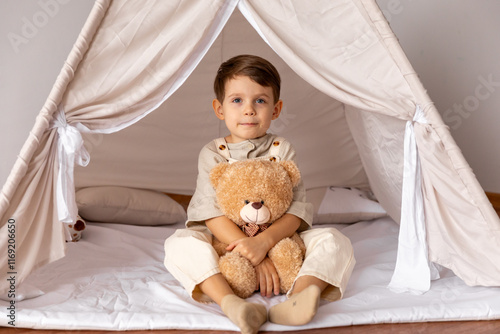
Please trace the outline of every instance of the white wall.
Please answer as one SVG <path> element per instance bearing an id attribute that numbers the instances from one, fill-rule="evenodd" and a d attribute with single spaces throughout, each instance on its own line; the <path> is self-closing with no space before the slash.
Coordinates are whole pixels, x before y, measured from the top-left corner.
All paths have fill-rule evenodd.
<path id="1" fill-rule="evenodd" d="M 500 41 L 497 36 L 500 29 L 500 21 L 496 18 L 500 12 L 500 0 L 376 0 L 391 24 L 409 58 L 456 140 L 485 190 L 500 193 L 500 156 L 497 144 L 500 140 L 500 113 L 496 110 L 500 103 Z M 46 98 L 93 4 L 92 0 L 0 0 L 0 186 L 4 183 L 34 121 Z"/>

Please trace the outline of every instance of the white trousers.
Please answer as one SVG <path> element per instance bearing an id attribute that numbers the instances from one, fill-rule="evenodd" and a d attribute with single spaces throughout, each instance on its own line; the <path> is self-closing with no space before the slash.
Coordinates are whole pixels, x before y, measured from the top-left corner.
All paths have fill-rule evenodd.
<path id="1" fill-rule="evenodd" d="M 330 301 L 341 300 L 355 264 L 353 250 L 350 240 L 334 228 L 315 228 L 299 233 L 305 244 L 306 248 L 305 259 L 297 278 L 306 275 L 314 276 L 330 284 L 322 293 L 322 298 Z M 219 257 L 212 246 L 212 235 L 206 226 L 195 226 L 177 231 L 165 241 L 165 257 L 164 264 L 168 271 L 177 279 L 196 301 L 207 303 L 212 301 L 208 296 L 202 293 L 198 286 L 202 282 L 213 275 L 219 273 L 218 261 Z M 293 285 L 288 294 L 290 295 L 293 290 Z"/>

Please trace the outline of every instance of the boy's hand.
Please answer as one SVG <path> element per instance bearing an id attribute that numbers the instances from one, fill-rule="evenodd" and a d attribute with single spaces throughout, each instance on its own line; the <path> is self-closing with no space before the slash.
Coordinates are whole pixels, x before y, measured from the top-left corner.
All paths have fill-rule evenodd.
<path id="1" fill-rule="evenodd" d="M 265 297 L 272 297 L 273 294 L 277 296 L 280 292 L 280 287 L 279 278 L 276 270 L 274 265 L 271 260 L 266 256 L 263 261 L 258 264 L 255 268 L 257 275 L 257 283 L 256 290 L 260 290 L 261 295 Z"/>
<path id="2" fill-rule="evenodd" d="M 255 266 L 259 264 L 264 259 L 268 251 L 278 242 L 285 237 L 289 237 L 299 228 L 301 221 L 299 218 L 291 214 L 285 214 L 265 230 L 254 237 L 239 238 L 230 243 L 226 250 L 238 252 L 249 260 Z M 233 224 L 232 228 L 238 228 L 236 224 Z M 228 222 L 232 222 L 230 220 L 226 218 Z M 244 233 L 240 229 L 239 233 Z"/>
<path id="3" fill-rule="evenodd" d="M 236 240 L 231 243 L 227 246 L 226 250 L 231 251 L 237 252 L 246 258 L 251 262 L 254 267 L 261 263 L 266 256 L 269 250 L 269 246 L 258 237 L 248 237 Z"/>

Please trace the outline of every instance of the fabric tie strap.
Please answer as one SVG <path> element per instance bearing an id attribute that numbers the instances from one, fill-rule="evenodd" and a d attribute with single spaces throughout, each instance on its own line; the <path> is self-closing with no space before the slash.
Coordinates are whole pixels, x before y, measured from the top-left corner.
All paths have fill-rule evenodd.
<path id="1" fill-rule="evenodd" d="M 59 221 L 67 223 L 73 223 L 76 218 L 78 210 L 76 204 L 75 198 L 74 175 L 74 168 L 75 162 L 81 166 L 87 166 L 90 160 L 90 156 L 83 144 L 83 139 L 79 130 L 75 127 L 67 123 L 65 112 L 60 107 L 55 118 L 52 120 L 50 128 L 57 128 L 58 136 L 59 137 L 57 142 L 58 152 L 59 169 L 57 179 L 57 187 L 56 191 L 58 214 Z"/>
<path id="2" fill-rule="evenodd" d="M 259 225 L 254 223 L 248 223 L 242 226 L 243 233 L 244 231 L 247 235 L 247 236 L 251 237 L 255 236 L 260 233 L 267 229 L 271 224 L 263 224 Z"/>
<path id="3" fill-rule="evenodd" d="M 428 123 L 422 108 L 417 104 L 413 119 L 407 121 L 404 142 L 404 163 L 402 193 L 401 216 L 396 265 L 389 287 L 393 292 L 408 292 L 414 294 L 422 294 L 429 290 L 431 279 L 438 278 L 439 274 L 433 264 L 429 262 L 427 249 L 424 208 L 422 189 L 422 180 L 420 162 L 414 128 L 415 123 L 424 124 Z"/>

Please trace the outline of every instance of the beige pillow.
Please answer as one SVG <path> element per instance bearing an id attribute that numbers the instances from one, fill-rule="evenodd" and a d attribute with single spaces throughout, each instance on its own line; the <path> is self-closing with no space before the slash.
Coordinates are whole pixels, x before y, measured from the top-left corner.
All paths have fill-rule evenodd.
<path id="1" fill-rule="evenodd" d="M 182 206 L 165 194 L 156 191 L 123 187 L 109 186 L 102 186 L 100 187 L 90 187 L 81 189 L 76 192 L 76 200 L 80 216 L 88 221 L 111 223 L 118 223 L 136 225 L 161 225 L 178 223 L 186 221 L 186 213 Z"/>
<path id="2" fill-rule="evenodd" d="M 306 191 L 307 201 L 313 204 L 314 210 L 313 224 L 340 223 L 351 223 L 366 220 L 370 220 L 388 215 L 382 207 L 377 201 L 373 199 L 373 195 L 369 192 L 354 188 L 332 187 L 325 187 L 310 189 Z"/>

